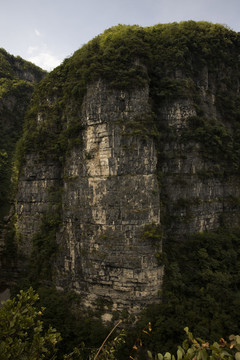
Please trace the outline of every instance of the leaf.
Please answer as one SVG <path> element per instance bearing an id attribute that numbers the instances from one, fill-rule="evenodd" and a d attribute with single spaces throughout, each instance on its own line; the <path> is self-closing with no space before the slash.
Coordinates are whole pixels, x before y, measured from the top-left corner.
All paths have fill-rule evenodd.
<path id="1" fill-rule="evenodd" d="M 238 360 L 240 360 L 240 352 L 237 352 L 235 355 L 235 359 Z"/>
<path id="2" fill-rule="evenodd" d="M 153 359 L 152 354 L 148 349 L 147 353 L 149 358 L 152 359 Z"/>
<path id="3" fill-rule="evenodd" d="M 240 336 L 238 334 L 236 337 L 236 342 L 239 346 L 240 344 Z"/>
<path id="4" fill-rule="evenodd" d="M 152 330 L 151 326 L 151 322 L 148 323 L 148 329 L 150 333 Z"/>
<path id="5" fill-rule="evenodd" d="M 158 353 L 157 356 L 157 360 L 163 360 L 164 357 L 163 356 L 161 353 Z"/>
<path id="6" fill-rule="evenodd" d="M 164 360 L 171 360 L 171 354 L 168 352 L 166 352 L 164 356 Z"/>
<path id="7" fill-rule="evenodd" d="M 180 360 L 182 359 L 182 353 L 178 348 L 177 353 L 177 359 Z"/>
<path id="8" fill-rule="evenodd" d="M 201 349 L 203 350 L 200 350 L 201 359 L 203 360 L 207 360 L 208 359 L 208 355 L 206 350 L 205 349 Z"/>
<path id="9" fill-rule="evenodd" d="M 147 331 L 143 330 L 142 331 L 142 332 L 148 335 L 150 335 Z"/>
<path id="10" fill-rule="evenodd" d="M 223 360 L 225 356 L 229 358 L 231 357 L 230 353 L 229 353 L 226 351 L 222 351 L 220 352 L 220 356 Z"/>
<path id="11" fill-rule="evenodd" d="M 187 351 L 187 353 L 188 357 L 193 358 L 194 352 L 193 348 L 189 348 Z"/>

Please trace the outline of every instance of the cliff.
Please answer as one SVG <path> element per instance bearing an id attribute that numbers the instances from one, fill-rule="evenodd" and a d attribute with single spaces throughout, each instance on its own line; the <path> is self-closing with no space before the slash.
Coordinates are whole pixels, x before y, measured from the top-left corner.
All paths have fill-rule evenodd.
<path id="1" fill-rule="evenodd" d="M 240 116 L 239 85 L 239 71 L 240 39 L 238 34 L 220 25 L 190 21 L 178 24 L 158 25 L 148 28 L 121 25 L 108 30 L 84 46 L 43 80 L 35 94 L 26 118 L 25 130 L 18 148 L 19 177 L 16 204 L 18 251 L 30 260 L 29 277 L 46 284 L 54 283 L 59 290 L 73 289 L 83 297 L 85 306 L 92 306 L 100 299 L 107 304 L 106 311 L 129 309 L 134 313 L 148 304 L 159 300 L 164 268 L 162 242 L 180 241 L 190 234 L 207 230 L 214 230 L 221 226 L 239 226 L 240 185 L 239 180 L 239 120 Z"/>
<path id="2" fill-rule="evenodd" d="M 13 210 L 9 215 L 10 208 L 13 201 L 13 183 L 11 186 L 11 178 L 13 182 L 15 168 L 14 170 L 13 161 L 16 144 L 22 134 L 25 113 L 28 106 L 35 86 L 45 76 L 45 72 L 36 66 L 18 57 L 8 54 L 4 49 L 0 49 L 0 255 L 4 250 L 4 239 L 7 235 L 7 222 L 13 214 Z M 2 257 L 1 261 L 6 262 Z"/>

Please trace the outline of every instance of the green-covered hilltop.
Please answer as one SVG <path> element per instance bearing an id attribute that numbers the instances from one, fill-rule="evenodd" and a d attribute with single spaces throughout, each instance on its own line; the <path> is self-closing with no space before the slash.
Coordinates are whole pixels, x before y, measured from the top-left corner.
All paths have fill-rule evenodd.
<path id="1" fill-rule="evenodd" d="M 71 138 L 78 134 L 79 126 L 79 109 L 76 104 L 81 103 L 88 85 L 100 79 L 104 80 L 113 88 L 130 90 L 148 85 L 150 90 L 150 98 L 152 102 L 152 108 L 155 113 L 160 104 L 171 101 L 175 98 L 192 99 L 197 111 L 198 119 L 193 119 L 193 126 L 202 127 L 202 122 L 205 128 L 214 125 L 213 119 L 205 119 L 204 112 L 199 103 L 201 80 L 202 73 L 207 67 L 209 82 L 209 93 L 214 90 L 216 97 L 217 108 L 224 122 L 238 127 L 240 101 L 238 92 L 239 84 L 239 49 L 240 39 L 239 34 L 221 25 L 204 22 L 187 21 L 180 23 L 162 24 L 144 28 L 136 25 L 132 26 L 121 25 L 110 28 L 75 52 L 73 56 L 67 59 L 47 76 L 35 93 L 33 101 L 27 116 L 25 133 L 19 151 L 20 159 L 25 151 L 55 152 L 57 156 L 64 156 L 68 147 L 66 136 Z M 227 127 L 223 133 L 222 129 L 216 130 L 216 136 L 224 137 L 227 132 L 227 141 L 231 142 L 230 146 L 234 146 L 228 136 L 232 135 Z M 46 121 L 36 124 L 37 113 L 44 114 Z M 46 146 L 41 146 L 43 140 Z M 238 160 L 234 161 L 236 168 Z M 211 90 L 211 85 L 216 88 Z M 54 130 L 49 133 L 49 129 Z"/>

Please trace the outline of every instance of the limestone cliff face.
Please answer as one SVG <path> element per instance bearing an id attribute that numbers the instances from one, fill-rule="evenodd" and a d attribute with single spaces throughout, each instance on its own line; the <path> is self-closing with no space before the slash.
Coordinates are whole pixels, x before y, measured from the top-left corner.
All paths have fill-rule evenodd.
<path id="1" fill-rule="evenodd" d="M 28 155 L 20 180 L 17 200 L 18 228 L 23 240 L 21 246 L 25 254 L 29 254 L 31 249 L 31 238 L 39 229 L 41 215 L 46 212 L 51 204 L 49 198 L 49 190 L 61 182 L 62 186 L 62 223 L 57 236 L 58 246 L 56 284 L 61 289 L 74 289 L 82 295 L 89 306 L 100 297 L 112 302 L 113 308 L 118 309 L 130 308 L 138 310 L 149 302 L 158 300 L 158 292 L 162 281 L 163 267 L 158 265 L 155 254 L 161 250 L 161 242 L 156 248 L 142 236 L 145 224 L 160 224 L 159 187 L 156 176 L 157 155 L 153 139 L 144 140 L 140 137 L 132 135 L 125 124 L 149 111 L 149 101 L 148 88 L 129 92 L 110 90 L 106 84 L 100 81 L 88 88 L 82 107 L 82 119 L 85 129 L 82 134 L 82 147 L 74 147 L 68 156 L 62 168 L 53 163 L 41 163 L 36 155 Z"/>

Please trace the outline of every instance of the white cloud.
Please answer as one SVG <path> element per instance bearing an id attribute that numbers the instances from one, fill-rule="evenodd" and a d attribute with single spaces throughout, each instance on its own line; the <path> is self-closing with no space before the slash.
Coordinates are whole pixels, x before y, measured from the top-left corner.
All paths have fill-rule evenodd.
<path id="1" fill-rule="evenodd" d="M 35 29 L 34 31 L 36 36 L 40 37 L 41 35 L 42 34 L 38 31 L 40 30 Z"/>
<path id="2" fill-rule="evenodd" d="M 57 56 L 53 55 L 51 51 L 48 48 L 47 44 L 43 43 L 42 43 L 38 45 L 30 45 L 27 49 L 28 56 L 27 60 L 35 64 L 45 70 L 50 71 L 52 70 L 60 64 L 62 60 L 60 60 Z"/>
<path id="3" fill-rule="evenodd" d="M 37 46 L 29 46 L 27 50 L 27 52 L 30 56 L 31 55 L 35 52 L 39 50 L 39 47 Z"/>
<path id="4" fill-rule="evenodd" d="M 48 52 L 40 52 L 34 56 L 28 58 L 28 62 L 29 61 L 35 64 L 45 70 L 50 71 L 52 70 L 60 64 L 62 62 L 57 57 L 53 55 Z"/>

